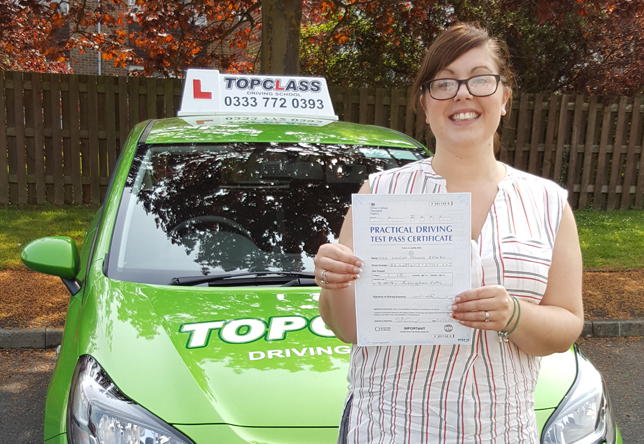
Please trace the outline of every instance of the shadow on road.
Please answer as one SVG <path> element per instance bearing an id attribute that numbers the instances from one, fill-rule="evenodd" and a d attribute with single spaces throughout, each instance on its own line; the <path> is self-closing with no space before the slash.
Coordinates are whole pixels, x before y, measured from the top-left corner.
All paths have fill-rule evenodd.
<path id="1" fill-rule="evenodd" d="M 0 441 L 9 443 L 22 444 L 35 444 L 43 442 L 43 428 L 46 392 L 56 361 L 55 350 L 0 350 Z"/>

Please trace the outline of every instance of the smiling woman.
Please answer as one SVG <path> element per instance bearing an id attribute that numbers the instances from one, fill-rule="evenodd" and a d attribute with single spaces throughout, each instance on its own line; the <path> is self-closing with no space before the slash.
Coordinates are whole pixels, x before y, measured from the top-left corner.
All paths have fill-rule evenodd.
<path id="1" fill-rule="evenodd" d="M 359 193 L 390 194 L 424 194 L 469 193 L 471 197 L 471 290 L 454 295 L 450 307 L 454 321 L 471 328 L 471 345 L 414 341 L 406 345 L 358 346 L 354 280 L 370 270 L 373 257 L 359 258 L 353 255 L 353 217 L 349 209 L 338 244 L 322 244 L 315 259 L 317 281 L 321 288 L 319 310 L 326 324 L 340 338 L 353 344 L 349 374 L 349 388 L 338 442 L 358 444 L 377 442 L 476 442 L 539 443 L 533 393 L 539 373 L 540 356 L 566 351 L 582 331 L 583 317 L 581 298 L 581 257 L 574 219 L 566 200 L 567 192 L 555 183 L 520 171 L 495 160 L 497 128 L 511 103 L 513 78 L 506 45 L 475 25 L 457 25 L 440 34 L 429 49 L 415 83 L 416 95 L 437 142 L 434 157 L 372 175 Z M 435 272 L 430 263 L 414 272 Z M 404 272 L 408 266 L 399 262 L 397 270 Z M 370 296 L 377 293 L 372 283 Z"/>

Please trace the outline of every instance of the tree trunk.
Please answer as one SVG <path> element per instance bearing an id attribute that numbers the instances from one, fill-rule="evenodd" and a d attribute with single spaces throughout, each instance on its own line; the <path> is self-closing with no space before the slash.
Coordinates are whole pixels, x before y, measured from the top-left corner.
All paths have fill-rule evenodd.
<path id="1" fill-rule="evenodd" d="M 262 47 L 260 60 L 261 64 L 261 74 L 278 74 L 299 75 L 299 70 L 300 31 L 302 16 L 302 0 L 262 0 Z"/>

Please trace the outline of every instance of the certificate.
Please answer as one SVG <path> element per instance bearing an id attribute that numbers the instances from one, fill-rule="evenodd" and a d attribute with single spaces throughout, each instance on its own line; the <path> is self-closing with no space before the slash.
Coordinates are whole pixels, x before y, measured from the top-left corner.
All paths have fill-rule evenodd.
<path id="1" fill-rule="evenodd" d="M 354 252 L 364 263 L 362 277 L 355 282 L 357 333 L 358 345 L 425 345 L 471 344 L 472 330 L 451 318 L 451 306 L 456 295 L 470 289 L 471 227 L 471 197 L 469 193 L 448 193 L 444 194 L 353 194 L 352 199 Z"/>

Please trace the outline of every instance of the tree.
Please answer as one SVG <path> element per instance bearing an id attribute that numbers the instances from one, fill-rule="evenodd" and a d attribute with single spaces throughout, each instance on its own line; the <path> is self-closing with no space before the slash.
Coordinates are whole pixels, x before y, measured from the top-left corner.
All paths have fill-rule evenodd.
<path id="1" fill-rule="evenodd" d="M 28 61 L 37 59 L 42 67 L 68 60 L 69 49 L 77 48 L 83 51 L 89 49 L 100 51 L 103 59 L 112 61 L 116 67 L 124 67 L 130 64 L 142 66 L 144 75 L 181 76 L 187 67 L 205 67 L 215 62 L 226 71 L 245 71 L 254 69 L 255 61 L 243 59 L 240 55 L 250 42 L 258 40 L 259 13 L 261 4 L 259 0 L 168 0 L 137 0 L 131 9 L 126 0 L 102 0 L 98 2 L 59 0 L 44 3 L 40 0 L 4 0 L 0 8 L 0 48 L 9 48 L 18 62 L 3 69 L 34 70 L 34 64 Z M 96 29 L 100 23 L 101 33 Z M 61 29 L 65 35 L 61 38 Z"/>
<path id="2" fill-rule="evenodd" d="M 70 71 L 65 62 L 65 57 L 52 49 L 48 42 L 48 36 L 52 28 L 51 24 L 47 20 L 46 10 L 43 5 L 28 5 L 24 2 L 2 1 L 0 5 L 0 70 L 20 70 L 40 72 L 51 72 L 66 73 Z"/>
<path id="3" fill-rule="evenodd" d="M 590 43 L 592 57 L 574 67 L 572 79 L 566 87 L 571 91 L 599 94 L 606 98 L 622 95 L 633 95 L 644 90 L 644 3 L 626 0 L 610 2 L 606 4 L 592 4 L 593 8 L 587 16 L 590 24 L 584 36 Z"/>
<path id="4" fill-rule="evenodd" d="M 68 58 L 67 51 L 72 48 L 100 50 L 104 58 L 119 66 L 131 64 L 143 66 L 143 75 L 181 76 L 186 68 L 208 66 L 214 63 L 229 72 L 258 72 L 291 73 L 299 72 L 326 77 L 330 84 L 349 86 L 401 87 L 411 83 L 426 50 L 439 32 L 457 21 L 476 21 L 486 26 L 494 34 L 508 42 L 522 92 L 559 92 L 600 94 L 604 97 L 640 92 L 644 86 L 644 2 L 629 0 L 537 0 L 530 2 L 515 0 L 232 0 L 137 0 L 132 10 L 124 0 L 101 0 L 94 8 L 86 1 L 57 0 L 45 5 L 39 0 L 6 0 L 0 7 L 0 54 L 13 54 L 0 60 L 4 69 L 52 70 Z M 257 45 L 262 31 L 262 60 L 258 63 Z M 57 38 L 62 28 L 68 28 L 68 36 L 62 40 Z M 103 32 L 97 33 L 96 26 L 100 23 Z"/>
<path id="5" fill-rule="evenodd" d="M 324 76 L 331 84 L 343 86 L 362 87 L 370 86 L 387 88 L 411 85 L 426 49 L 422 41 L 431 41 L 438 31 L 436 24 L 428 20 L 432 13 L 432 1 L 408 1 L 389 0 L 358 3 L 346 3 L 332 2 L 307 6 L 303 25 L 301 58 L 302 70 L 306 74 Z"/>
<path id="6" fill-rule="evenodd" d="M 347 1 L 322 2 L 323 8 L 309 8 L 305 13 L 301 54 L 302 72 L 325 76 L 330 84 L 346 86 L 373 86 L 388 87 L 409 85 L 414 77 L 423 55 L 437 34 L 443 29 L 459 21 L 480 23 L 509 44 L 513 62 L 519 78 L 521 92 L 560 92 L 597 94 L 607 98 L 620 94 L 632 95 L 644 88 L 644 3 L 627 0 L 539 0 L 531 3 L 514 0 L 416 0 L 412 1 L 386 0 L 359 2 Z"/>
<path id="7" fill-rule="evenodd" d="M 183 0 L 164 1 L 154 0 L 137 0 L 133 9 L 126 9 L 122 0 L 101 1 L 100 7 L 92 11 L 84 10 L 82 3 L 72 7 L 68 16 L 76 18 L 71 22 L 71 36 L 65 43 L 67 47 L 96 48 L 102 52 L 104 59 L 113 61 L 116 66 L 137 65 L 143 67 L 143 75 L 181 76 L 187 67 L 204 67 L 215 63 L 225 71 L 244 71 L 252 68 L 253 62 L 240 59 L 240 52 L 252 41 L 258 39 L 253 32 L 257 26 L 257 16 L 260 5 L 258 0 L 238 0 L 234 1 L 202 0 L 187 1 Z M 105 25 L 103 34 L 87 31 L 99 23 Z"/>
<path id="8" fill-rule="evenodd" d="M 300 32 L 302 17 L 302 0 L 262 0 L 262 36 L 261 73 L 282 74 L 299 74 L 299 60 L 298 56 L 300 44 Z"/>
<path id="9" fill-rule="evenodd" d="M 521 90 L 525 92 L 562 92 L 599 95 L 606 99 L 619 95 L 633 95 L 644 88 L 644 3 L 627 0 L 542 0 L 535 2 L 518 2 L 514 0 L 500 0 L 493 2 L 478 2 L 475 8 L 472 1 L 462 0 L 454 3 L 454 15 L 463 20 L 477 20 L 487 25 L 493 33 L 501 37 L 509 44 L 515 69 L 519 75 Z"/>

